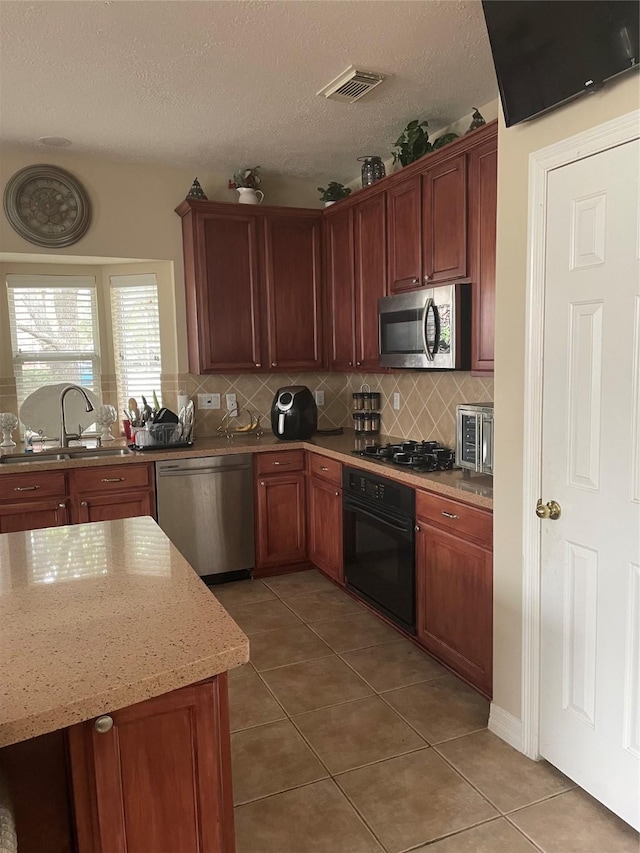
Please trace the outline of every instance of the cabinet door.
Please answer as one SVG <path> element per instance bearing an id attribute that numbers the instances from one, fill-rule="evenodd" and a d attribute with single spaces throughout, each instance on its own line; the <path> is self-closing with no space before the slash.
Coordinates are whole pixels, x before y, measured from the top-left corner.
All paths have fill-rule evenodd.
<path id="1" fill-rule="evenodd" d="M 183 688 L 112 713 L 113 728 L 103 733 L 96 732 L 94 720 L 70 727 L 68 735 L 79 853 L 149 853 L 154 850 L 175 853 L 233 853 L 235 846 L 233 826 L 227 689 L 226 673 L 213 680 Z"/>
<path id="2" fill-rule="evenodd" d="M 326 272 L 329 334 L 330 344 L 329 359 L 331 370 L 353 370 L 355 359 L 354 271 L 353 207 L 345 210 L 327 214 L 325 224 L 326 254 Z"/>
<path id="3" fill-rule="evenodd" d="M 471 152 L 469 156 L 469 239 L 470 271 L 473 293 L 472 372 L 493 373 L 494 364 L 495 292 L 496 242 L 497 174 L 497 140 L 493 138 Z"/>
<path id="4" fill-rule="evenodd" d="M 491 552 L 429 525 L 420 524 L 417 536 L 417 594 L 418 638 L 427 649 L 485 694 L 490 697 L 492 689 L 492 557 Z"/>
<path id="5" fill-rule="evenodd" d="M 466 155 L 462 154 L 439 165 L 427 170 L 423 177 L 423 196 L 424 202 L 423 225 L 424 253 L 424 273 L 429 284 L 442 282 L 466 276 L 467 272 L 467 216 L 466 193 Z"/>
<path id="6" fill-rule="evenodd" d="M 343 583 L 342 490 L 310 476 L 309 481 L 309 509 L 308 513 L 309 527 L 309 558 L 311 562 L 337 582 Z"/>
<path id="7" fill-rule="evenodd" d="M 304 472 L 260 478 L 257 482 L 256 543 L 256 570 L 282 565 L 286 566 L 306 561 L 306 520 L 305 477 Z"/>
<path id="8" fill-rule="evenodd" d="M 387 190 L 388 234 L 388 262 L 389 266 L 388 279 L 390 292 L 395 293 L 415 289 L 422 285 L 422 270 L 423 266 L 421 226 L 422 220 L 421 185 L 421 177 L 419 174 L 391 186 Z"/>
<path id="9" fill-rule="evenodd" d="M 316 370 L 322 366 L 321 241 L 321 212 L 316 216 L 283 216 L 267 215 L 264 221 L 265 272 L 268 324 L 268 365 L 270 369 L 285 370 Z"/>
<path id="10" fill-rule="evenodd" d="M 256 216 L 250 215 L 196 214 L 196 261 L 193 281 L 186 270 L 188 335 L 189 340 L 195 335 L 198 343 L 198 373 L 241 370 L 254 371 L 262 367 L 258 267 L 258 248 Z M 191 369 L 194 373 L 193 349 L 189 349 Z M 185 246 L 185 256 L 189 249 Z"/>
<path id="11" fill-rule="evenodd" d="M 379 364 L 378 299 L 387 295 L 386 209 L 386 198 L 383 192 L 354 207 L 355 270 L 356 367 L 364 371 L 386 372 Z"/>
<path id="12" fill-rule="evenodd" d="M 135 491 L 133 492 L 114 492 L 114 493 L 79 496 L 74 511 L 77 523 L 107 521 L 143 516 L 154 516 L 152 494 L 148 491 Z"/>
<path id="13" fill-rule="evenodd" d="M 67 501 L 60 499 L 40 499 L 39 498 L 0 506 L 0 533 L 19 532 L 63 525 L 70 523 Z"/>

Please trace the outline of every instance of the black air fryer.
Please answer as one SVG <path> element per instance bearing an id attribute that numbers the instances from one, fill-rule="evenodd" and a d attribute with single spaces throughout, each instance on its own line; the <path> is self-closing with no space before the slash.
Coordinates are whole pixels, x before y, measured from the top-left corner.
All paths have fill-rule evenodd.
<path id="1" fill-rule="evenodd" d="M 277 438 L 284 440 L 302 440 L 310 438 L 315 434 L 317 427 L 317 407 L 311 391 L 305 386 L 297 385 L 282 387 L 276 392 L 271 410 L 271 417 L 272 431 Z"/>

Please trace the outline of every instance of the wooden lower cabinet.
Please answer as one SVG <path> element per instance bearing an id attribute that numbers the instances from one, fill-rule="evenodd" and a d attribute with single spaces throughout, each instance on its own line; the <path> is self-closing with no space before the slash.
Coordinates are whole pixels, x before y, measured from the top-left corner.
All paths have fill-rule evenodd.
<path id="1" fill-rule="evenodd" d="M 308 478 L 308 520 L 309 558 L 310 562 L 338 583 L 343 583 L 343 533 L 342 510 L 342 489 L 313 477 Z"/>
<path id="2" fill-rule="evenodd" d="M 46 499 L 32 499 L 0 506 L 0 533 L 20 532 L 69 524 L 69 514 L 68 505 L 64 495 L 59 499 L 54 498 Z"/>
<path id="3" fill-rule="evenodd" d="M 227 687 L 227 677 L 224 673 L 211 680 L 179 689 L 110 714 L 113 725 L 108 731 L 98 733 L 94 719 L 67 729 L 78 853 L 147 853 L 165 851 L 173 853 L 235 853 Z"/>
<path id="4" fill-rule="evenodd" d="M 79 501 L 77 507 L 77 523 L 109 521 L 142 516 L 153 515 L 152 496 L 148 491 L 121 493 L 117 492 L 104 495 L 93 495 Z"/>
<path id="5" fill-rule="evenodd" d="M 304 563 L 307 559 L 305 477 L 304 471 L 258 477 L 256 488 L 256 560 L 254 576 L 258 577 L 262 574 L 273 574 L 272 570 Z"/>
<path id="6" fill-rule="evenodd" d="M 493 604 L 492 571 L 492 552 L 455 534 L 419 521 L 417 536 L 417 637 L 427 650 L 442 661 L 485 695 L 491 698 L 492 690 L 492 616 Z"/>

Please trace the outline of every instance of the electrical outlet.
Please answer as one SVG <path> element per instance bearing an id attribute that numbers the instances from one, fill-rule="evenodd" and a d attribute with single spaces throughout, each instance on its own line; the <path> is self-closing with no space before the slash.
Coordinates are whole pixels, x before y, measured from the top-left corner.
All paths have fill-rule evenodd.
<path id="1" fill-rule="evenodd" d="M 216 409 L 220 409 L 221 405 L 221 399 L 220 394 L 198 394 L 198 409 L 205 410 Z"/>
<path id="2" fill-rule="evenodd" d="M 401 406 L 401 396 L 399 392 L 394 392 L 393 397 L 393 409 L 395 410 L 399 410 Z"/>
<path id="3" fill-rule="evenodd" d="M 316 405 L 319 406 L 325 406 L 325 394 L 324 390 L 316 390 L 314 393 Z"/>
<path id="4" fill-rule="evenodd" d="M 234 417 L 238 416 L 237 399 L 237 395 L 234 393 L 227 393 L 226 396 L 226 408 L 229 413 L 229 417 Z"/>

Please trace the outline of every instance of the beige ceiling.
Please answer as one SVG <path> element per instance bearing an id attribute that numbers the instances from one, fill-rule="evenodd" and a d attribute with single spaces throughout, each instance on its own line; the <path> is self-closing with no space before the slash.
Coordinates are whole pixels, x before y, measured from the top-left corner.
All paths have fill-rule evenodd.
<path id="1" fill-rule="evenodd" d="M 69 136 L 76 150 L 111 157 L 232 170 L 239 166 L 260 164 L 265 171 L 317 178 L 351 179 L 359 168 L 354 158 L 365 153 L 388 157 L 393 143 L 408 120 L 418 116 L 430 120 L 430 130 L 438 130 L 497 96 L 496 84 L 480 0 L 328 0 L 255 2 L 251 0 L 214 0 L 165 2 L 161 0 L 59 0 L 55 2 L 0 1 L 0 141 L 33 146 L 39 136 Z M 315 93 L 349 65 L 393 75 L 362 100 L 350 105 L 318 98 Z"/>

